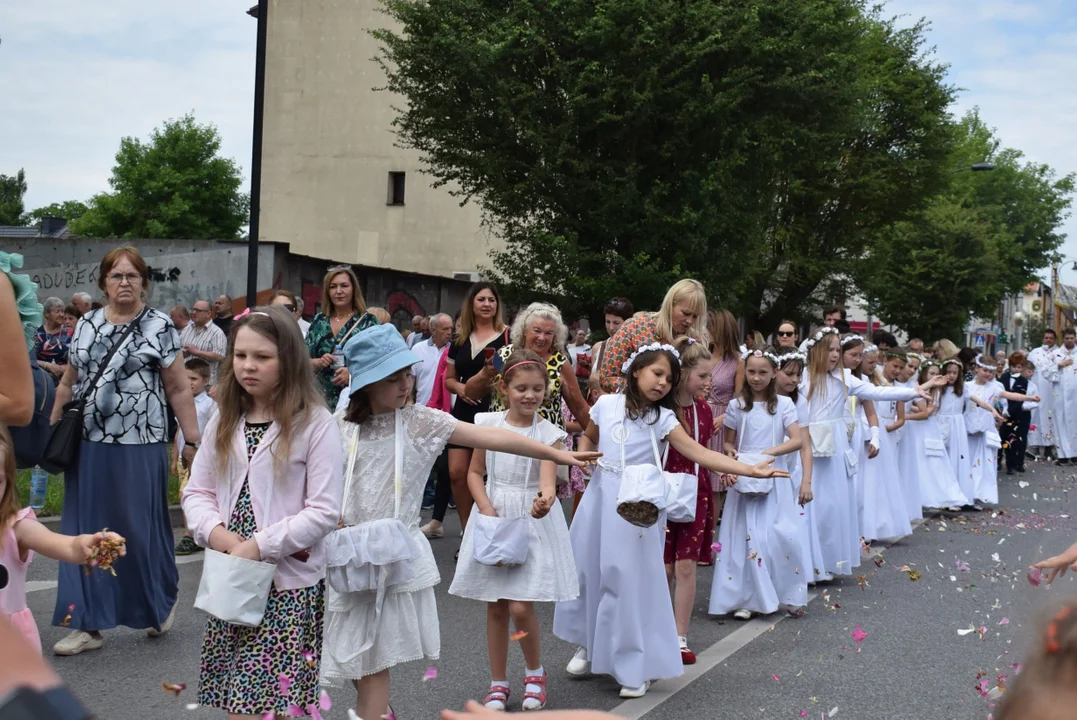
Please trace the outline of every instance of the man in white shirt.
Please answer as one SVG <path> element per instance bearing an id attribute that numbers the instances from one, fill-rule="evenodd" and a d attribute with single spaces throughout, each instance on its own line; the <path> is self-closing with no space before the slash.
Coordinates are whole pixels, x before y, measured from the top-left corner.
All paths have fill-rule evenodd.
<path id="1" fill-rule="evenodd" d="M 221 329 L 213 321 L 213 311 L 208 300 L 197 300 L 191 310 L 192 322 L 180 333 L 180 341 L 185 357 L 199 357 L 210 364 L 210 385 L 215 384 L 219 365 L 227 351 L 227 339 Z"/>
<path id="2" fill-rule="evenodd" d="M 1057 360 L 1058 381 L 1055 385 L 1055 425 L 1057 457 L 1056 465 L 1067 465 L 1077 459 L 1077 364 L 1077 335 L 1072 327 L 1063 331 L 1063 345 L 1053 357 Z"/>
<path id="3" fill-rule="evenodd" d="M 302 297 L 296 296 L 297 309 L 296 313 L 297 317 L 297 322 L 301 330 L 304 339 L 306 338 L 311 324 L 303 318 L 304 303 Z"/>
<path id="4" fill-rule="evenodd" d="M 412 321 L 413 332 L 408 337 L 406 342 L 409 348 L 413 349 L 417 344 L 430 338 L 431 332 L 430 319 L 422 316 L 415 316 Z"/>
<path id="5" fill-rule="evenodd" d="M 574 339 L 574 343 L 568 346 L 567 350 L 569 355 L 569 360 L 574 369 L 576 366 L 577 356 L 581 354 L 588 354 L 592 347 L 586 342 L 587 334 L 583 329 L 577 331 Z"/>
<path id="6" fill-rule="evenodd" d="M 423 361 L 414 367 L 417 395 L 415 404 L 425 406 L 429 401 L 433 391 L 433 386 L 441 353 L 451 340 L 453 327 L 453 320 L 448 314 L 439 314 L 430 318 L 428 326 L 431 337 L 427 340 L 416 343 L 411 351 Z"/>
<path id="7" fill-rule="evenodd" d="M 1040 389 L 1041 400 L 1038 407 L 1032 411 L 1031 424 L 1027 442 L 1030 448 L 1037 448 L 1035 452 L 1044 456 L 1049 455 L 1057 441 L 1057 407 L 1061 396 L 1057 394 L 1059 375 L 1056 356 L 1058 351 L 1056 334 L 1053 329 L 1044 330 L 1041 346 L 1032 350 L 1028 357 L 1035 367 L 1035 382 Z"/>

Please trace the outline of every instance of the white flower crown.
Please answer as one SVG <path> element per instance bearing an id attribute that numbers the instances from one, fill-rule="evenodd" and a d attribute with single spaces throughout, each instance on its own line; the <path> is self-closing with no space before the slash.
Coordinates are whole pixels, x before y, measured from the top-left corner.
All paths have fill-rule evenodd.
<path id="1" fill-rule="evenodd" d="M 794 351 L 785 353 L 779 356 L 779 367 L 789 363 L 797 361 L 804 363 L 808 360 L 805 354 L 798 351 Z"/>
<path id="2" fill-rule="evenodd" d="M 926 356 L 922 354 L 914 352 L 910 352 L 905 355 L 909 360 L 914 358 L 918 360 L 922 363 L 926 360 Z"/>
<path id="3" fill-rule="evenodd" d="M 746 361 L 749 357 L 762 358 L 767 358 L 776 366 L 780 365 L 780 361 L 779 357 L 768 351 L 756 350 L 748 350 L 745 346 L 742 350 L 742 359 Z"/>
<path id="4" fill-rule="evenodd" d="M 872 352 L 878 352 L 878 348 L 875 344 L 864 345 L 866 346 L 863 349 L 863 354 L 868 354 Z"/>
<path id="5" fill-rule="evenodd" d="M 986 369 L 993 370 L 997 369 L 995 365 L 987 364 L 982 361 L 983 353 L 977 355 L 974 361 L 977 366 Z"/>
<path id="6" fill-rule="evenodd" d="M 623 374 L 628 374 L 631 366 L 638 356 L 645 352 L 654 351 L 665 351 L 671 353 L 680 362 L 680 355 L 674 347 L 668 344 L 653 343 L 640 347 L 632 353 L 628 359 L 622 364 L 621 369 Z"/>
<path id="7" fill-rule="evenodd" d="M 850 335 L 839 341 L 842 348 L 857 341 L 863 342 L 863 338 L 857 335 Z"/>
<path id="8" fill-rule="evenodd" d="M 838 330 L 832 327 L 824 326 L 817 331 L 812 337 L 805 342 L 805 346 L 809 349 L 811 348 L 829 334 L 840 334 Z"/>
<path id="9" fill-rule="evenodd" d="M 944 369 L 948 364 L 955 364 L 963 368 L 963 364 L 961 360 L 956 356 L 955 356 L 935 364 Z"/>

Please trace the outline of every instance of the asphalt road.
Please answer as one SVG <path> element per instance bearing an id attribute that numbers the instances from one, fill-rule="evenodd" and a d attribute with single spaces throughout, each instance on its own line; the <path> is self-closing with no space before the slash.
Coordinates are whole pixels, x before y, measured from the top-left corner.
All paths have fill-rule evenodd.
<path id="1" fill-rule="evenodd" d="M 992 511 L 929 518 L 907 539 L 863 561 L 860 578 L 850 577 L 816 588 L 806 616 L 795 621 L 773 616 L 745 623 L 706 615 L 711 570 L 700 569 L 700 589 L 690 640 L 700 659 L 680 680 L 658 683 L 644 699 L 622 702 L 612 678 L 572 679 L 562 670 L 575 649 L 551 636 L 552 607 L 542 607 L 544 665 L 550 673 L 550 708 L 600 708 L 624 717 L 672 720 L 710 718 L 966 719 L 987 717 L 990 703 L 977 688 L 978 673 L 986 673 L 989 689 L 1021 659 L 1033 625 L 1050 603 L 1075 591 L 1070 576 L 1050 587 L 1034 587 L 1025 579 L 1029 561 L 1063 549 L 1077 538 L 1077 513 L 1070 501 L 1077 479 L 1071 472 L 1032 463 L 1028 474 L 1002 478 L 999 507 Z M 61 675 L 100 719 L 132 719 L 221 717 L 221 713 L 185 707 L 194 701 L 204 617 L 191 607 L 202 567 L 198 556 L 180 565 L 180 611 L 171 633 L 155 641 L 126 628 L 108 632 L 104 649 L 71 658 L 50 658 Z M 489 682 L 482 605 L 447 595 L 457 537 L 433 541 L 443 580 L 438 589 L 443 659 L 400 667 L 393 670 L 393 706 L 401 720 L 435 719 L 438 710 L 484 695 Z M 31 565 L 31 604 L 47 651 L 67 631 L 49 625 L 55 597 L 56 564 L 40 557 Z M 518 710 L 524 664 L 518 647 L 509 654 L 514 707 Z M 335 706 L 327 717 L 341 718 L 354 695 L 351 690 L 330 690 Z M 189 685 L 178 699 L 162 691 L 161 681 Z M 422 676 L 429 665 L 437 666 L 437 679 L 423 683 Z M 867 636 L 858 644 L 851 637 L 857 625 Z M 448 516 L 448 536 L 458 527 L 454 516 Z M 909 569 L 922 574 L 915 582 Z"/>

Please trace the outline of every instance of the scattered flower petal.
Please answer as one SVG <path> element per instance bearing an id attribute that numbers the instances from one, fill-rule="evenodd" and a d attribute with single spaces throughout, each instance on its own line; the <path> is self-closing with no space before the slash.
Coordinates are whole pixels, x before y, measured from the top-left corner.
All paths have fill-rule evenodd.
<path id="1" fill-rule="evenodd" d="M 998 553 L 993 553 L 991 556 L 992 560 L 997 563 L 998 562 L 1000 562 L 1000 558 Z"/>
<path id="2" fill-rule="evenodd" d="M 292 679 L 283 674 L 279 674 L 278 677 L 279 691 L 282 696 L 287 695 L 289 688 L 292 683 Z"/>
<path id="3" fill-rule="evenodd" d="M 862 630 L 860 625 L 858 623 L 852 632 L 851 636 L 855 643 L 859 644 L 867 637 L 867 633 Z"/>
<path id="4" fill-rule="evenodd" d="M 721 554 L 722 546 L 720 542 L 714 542 L 711 546 L 711 550 L 716 554 Z"/>
<path id="5" fill-rule="evenodd" d="M 433 680 L 437 678 L 437 667 L 428 667 L 424 673 L 423 678 L 424 683 L 426 681 Z"/>
<path id="6" fill-rule="evenodd" d="M 1031 568 L 1027 575 L 1027 579 L 1030 584 L 1034 587 L 1038 587 L 1042 579 L 1042 571 L 1038 568 Z"/>
<path id="7" fill-rule="evenodd" d="M 179 684 L 173 684 L 162 682 L 162 684 L 164 691 L 173 693 L 177 698 L 186 687 L 186 685 L 181 683 Z"/>
<path id="8" fill-rule="evenodd" d="M 332 706 L 332 702 L 329 696 L 325 690 L 322 690 L 320 694 L 318 706 L 322 711 L 327 711 L 331 710 Z"/>
<path id="9" fill-rule="evenodd" d="M 515 631 L 510 636 L 510 641 L 517 642 L 527 637 L 529 632 L 523 631 Z"/>
<path id="10" fill-rule="evenodd" d="M 998 624 L 1001 625 L 1008 625 L 1009 621 L 1007 617 L 1003 617 L 999 622 Z"/>
<path id="11" fill-rule="evenodd" d="M 959 636 L 964 636 L 976 631 L 975 627 L 970 627 L 956 630 Z"/>
<path id="12" fill-rule="evenodd" d="M 771 676 L 774 681 L 779 682 L 780 682 L 780 678 L 776 674 L 772 674 Z"/>

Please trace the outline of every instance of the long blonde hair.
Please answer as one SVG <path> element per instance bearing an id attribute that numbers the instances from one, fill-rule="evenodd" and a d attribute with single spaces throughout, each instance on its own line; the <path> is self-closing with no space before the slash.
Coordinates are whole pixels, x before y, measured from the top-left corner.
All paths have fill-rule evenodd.
<path id="1" fill-rule="evenodd" d="M 279 427 L 279 433 L 273 453 L 275 463 L 285 462 L 289 456 L 293 430 L 309 421 L 313 410 L 318 407 L 325 407 L 325 400 L 316 383 L 308 352 L 300 330 L 292 315 L 280 306 L 267 306 L 258 308 L 235 322 L 230 337 L 226 355 L 219 370 L 217 387 L 218 423 L 214 445 L 218 458 L 219 470 L 224 471 L 230 460 L 234 434 L 243 417 L 253 406 L 252 398 L 237 380 L 233 367 L 234 347 L 239 331 L 247 327 L 277 345 L 279 365 L 279 379 L 269 398 L 269 409 Z"/>
<path id="2" fill-rule="evenodd" d="M 936 361 L 941 362 L 957 356 L 960 351 L 958 347 L 952 342 L 946 338 L 936 341 L 933 347 Z"/>
<path id="3" fill-rule="evenodd" d="M 694 337 L 709 347 L 710 336 L 706 326 L 708 318 L 706 295 L 702 284 L 695 280 L 689 279 L 683 279 L 671 286 L 665 296 L 660 309 L 655 315 L 657 336 L 661 342 L 669 343 L 674 340 L 672 324 L 672 315 L 674 307 L 678 304 L 683 303 L 690 305 L 697 315 L 696 321 L 689 329 L 687 335 Z"/>
<path id="4" fill-rule="evenodd" d="M 809 375 L 809 389 L 807 398 L 810 402 L 817 388 L 822 387 L 822 397 L 826 397 L 827 387 L 826 377 L 830 374 L 829 359 L 831 348 L 831 343 L 839 343 L 839 368 L 841 364 L 840 355 L 841 349 L 837 333 L 830 332 L 824 334 L 807 352 L 807 367 Z M 821 328 L 813 331 L 812 338 L 818 333 Z M 844 386 L 844 372 L 842 378 Z"/>

